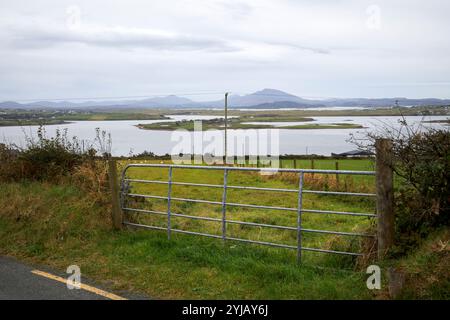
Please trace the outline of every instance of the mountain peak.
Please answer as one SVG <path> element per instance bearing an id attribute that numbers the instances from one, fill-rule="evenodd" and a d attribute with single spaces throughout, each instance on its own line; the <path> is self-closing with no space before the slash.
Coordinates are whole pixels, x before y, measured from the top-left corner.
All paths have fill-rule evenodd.
<path id="1" fill-rule="evenodd" d="M 239 96 L 234 96 L 230 97 L 230 106 L 238 106 L 242 107 L 259 105 L 264 103 L 287 102 L 302 102 L 303 100 L 301 98 L 283 91 L 269 88 L 264 89 L 247 95 Z"/>
<path id="2" fill-rule="evenodd" d="M 296 97 L 293 95 L 280 90 L 268 88 L 265 88 L 265 89 L 258 91 L 252 94 L 255 95 L 263 95 L 261 94 L 269 95 L 273 95 L 291 97 Z"/>
<path id="3" fill-rule="evenodd" d="M 450 105 L 450 99 L 410 99 L 401 97 L 391 98 L 337 98 L 322 100 L 313 100 L 300 97 L 280 90 L 269 88 L 265 88 L 247 95 L 231 95 L 229 98 L 229 107 L 236 107 L 276 108 L 289 107 L 289 108 L 320 107 L 326 106 L 333 107 L 391 107 L 397 104 L 405 106 L 434 105 Z M 14 101 L 8 101 L 0 102 L 0 109 L 11 108 L 11 109 L 26 108 L 78 108 L 108 107 L 133 108 L 139 107 L 146 108 L 201 107 L 223 107 L 223 100 L 202 102 L 197 102 L 181 96 L 170 94 L 171 95 L 158 96 L 140 100 L 94 101 L 77 102 L 69 101 L 41 101 L 22 104 Z"/>

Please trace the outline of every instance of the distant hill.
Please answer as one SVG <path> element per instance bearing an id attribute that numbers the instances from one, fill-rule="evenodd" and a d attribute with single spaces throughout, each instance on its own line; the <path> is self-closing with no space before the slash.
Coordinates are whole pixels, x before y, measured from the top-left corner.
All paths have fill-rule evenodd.
<path id="1" fill-rule="evenodd" d="M 12 101 L 3 101 L 5 102 L 0 102 L 0 109 L 4 109 L 8 108 L 15 109 L 22 108 L 23 106 L 22 104 Z"/>
<path id="2" fill-rule="evenodd" d="M 173 95 L 168 95 L 170 96 L 163 97 L 159 97 L 151 98 L 139 101 L 129 104 L 128 103 L 129 106 L 138 107 L 172 107 L 183 106 L 194 103 L 195 102 L 191 100 L 186 98 L 180 97 Z"/>
<path id="3" fill-rule="evenodd" d="M 279 90 L 267 88 L 247 95 L 229 95 L 229 108 L 298 108 L 321 107 L 391 107 L 396 105 L 403 106 L 435 106 L 450 105 L 450 99 L 437 99 L 433 98 L 419 99 L 410 99 L 402 97 L 396 98 L 380 98 L 376 99 L 360 98 L 337 98 L 322 100 L 305 99 Z M 218 108 L 223 107 L 224 103 L 223 99 L 214 101 L 202 102 L 197 102 L 186 98 L 173 95 L 167 95 L 169 96 L 155 97 L 139 100 L 96 101 L 75 102 L 71 101 L 41 101 L 23 104 L 12 101 L 0 102 L 0 108 L 11 108 L 15 109 L 22 108 L 55 108 L 59 109 L 70 108 L 82 108 L 86 109 L 93 108 L 202 108 L 213 107 Z"/>
<path id="4" fill-rule="evenodd" d="M 411 99 L 400 97 L 398 98 L 379 98 L 375 99 L 361 98 L 331 99 L 324 101 L 327 106 L 348 107 L 385 107 L 394 106 L 397 104 L 400 106 L 435 106 L 450 105 L 450 99 L 439 99 L 433 98 L 415 99 Z"/>
<path id="5" fill-rule="evenodd" d="M 299 103 L 307 105 L 310 104 L 310 101 L 282 91 L 273 89 L 266 89 L 247 95 L 241 96 L 237 95 L 231 96 L 229 100 L 230 106 L 238 106 L 242 107 L 251 106 L 257 106 L 263 104 L 267 104 L 279 102 L 292 102 Z"/>
<path id="6" fill-rule="evenodd" d="M 306 102 L 308 103 L 289 101 L 279 101 L 275 102 L 265 103 L 246 107 L 248 108 L 253 109 L 269 109 L 290 108 L 304 108 L 321 107 L 325 107 L 326 105 L 322 103 L 320 103 Z"/>

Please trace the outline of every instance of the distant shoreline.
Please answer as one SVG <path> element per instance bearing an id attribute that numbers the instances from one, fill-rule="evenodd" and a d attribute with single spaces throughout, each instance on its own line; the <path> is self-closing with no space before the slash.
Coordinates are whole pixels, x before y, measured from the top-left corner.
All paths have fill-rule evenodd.
<path id="1" fill-rule="evenodd" d="M 224 109 L 150 109 L 111 109 L 87 111 L 83 110 L 33 110 L 11 109 L 0 109 L 0 127 L 17 126 L 56 125 L 70 124 L 74 121 L 121 121 L 168 120 L 173 116 L 198 116 L 223 117 Z M 257 126 L 241 123 L 248 122 L 303 122 L 312 121 L 312 117 L 355 117 L 424 116 L 450 116 L 450 111 L 448 107 L 402 107 L 398 108 L 385 108 L 371 109 L 367 108 L 341 109 L 286 109 L 270 109 L 241 110 L 232 108 L 228 110 L 230 129 L 265 128 L 274 128 L 269 124 L 265 126 Z M 285 129 L 313 129 L 317 126 L 305 125 L 301 127 L 281 127 Z M 151 129 L 158 130 L 167 130 L 167 126 L 155 125 Z M 332 129 L 344 129 L 343 124 L 329 128 Z M 221 127 L 217 121 L 210 124 L 216 128 Z M 236 119 L 238 117 L 241 124 L 237 126 Z M 149 129 L 145 128 L 143 124 L 140 129 Z M 208 124 L 208 119 L 202 122 Z M 444 120 L 439 121 L 445 124 Z"/>

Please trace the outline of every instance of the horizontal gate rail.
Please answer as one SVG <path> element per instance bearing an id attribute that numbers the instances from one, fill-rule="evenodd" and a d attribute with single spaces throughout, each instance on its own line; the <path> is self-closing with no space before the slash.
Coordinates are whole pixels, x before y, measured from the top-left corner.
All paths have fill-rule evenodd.
<path id="1" fill-rule="evenodd" d="M 335 211 L 319 210 L 311 209 L 302 209 L 302 212 L 311 213 L 331 214 L 342 215 L 364 216 L 369 217 L 376 217 L 376 214 L 362 213 L 347 212 Z M 231 203 L 227 202 L 228 207 L 229 206 L 243 207 L 252 208 L 267 209 L 287 211 L 291 211 L 295 212 L 298 210 L 295 208 L 281 207 L 269 206 L 255 205 L 249 204 Z M 171 200 L 179 201 L 183 201 L 197 203 L 204 203 L 218 205 L 222 205 L 222 202 L 197 199 L 170 197 Z M 146 195 L 129 193 L 122 194 L 132 197 L 137 197 L 155 199 L 164 200 L 168 200 L 169 198 L 165 196 Z"/>
<path id="2" fill-rule="evenodd" d="M 371 218 L 377 218 L 377 214 L 313 209 L 303 209 L 302 204 L 302 194 L 373 197 L 377 195 L 373 193 L 363 193 L 334 191 L 304 190 L 302 181 L 305 173 L 317 174 L 350 175 L 366 175 L 373 176 L 376 172 L 370 171 L 335 170 L 257 168 L 243 167 L 174 165 L 160 164 L 128 164 L 122 172 L 122 181 L 121 196 L 122 210 L 136 213 L 161 215 L 167 217 L 167 227 L 159 227 L 124 221 L 125 225 L 142 228 L 157 230 L 163 230 L 167 232 L 169 239 L 172 232 L 203 236 L 227 240 L 244 242 L 297 250 L 297 257 L 300 262 L 302 251 L 307 251 L 357 256 L 363 255 L 359 253 L 306 247 L 302 246 L 302 232 L 310 233 L 357 237 L 376 237 L 374 235 L 364 233 L 324 230 L 302 228 L 302 214 L 315 214 L 336 215 L 355 216 Z M 300 178 L 299 188 L 295 189 L 281 188 L 269 188 L 249 186 L 239 186 L 227 184 L 227 174 L 230 171 L 253 172 L 283 172 L 298 173 Z M 259 205 L 243 203 L 227 202 L 227 189 L 263 191 L 293 193 L 298 193 L 298 208 Z M 292 212 L 296 212 L 298 216 L 296 227 L 226 219 L 226 210 L 228 206 L 233 207 L 275 210 Z M 271 228 L 283 230 L 297 231 L 297 245 L 291 245 L 231 237 L 226 235 L 226 224 L 232 224 Z M 172 181 L 172 172 L 174 168 L 181 169 L 220 170 L 224 171 L 223 184 L 210 184 Z M 215 218 L 171 212 L 171 204 L 175 201 L 209 204 L 222 206 L 222 217 Z M 191 186 L 223 189 L 222 201 L 215 201 L 176 197 L 172 196 L 172 186 Z M 171 220 L 174 217 L 222 223 L 222 235 L 211 234 L 178 229 L 171 227 Z M 137 179 L 126 178 L 128 168 L 164 168 L 169 169 L 169 181 Z M 160 211 L 125 207 L 124 197 L 154 199 L 167 201 L 167 211 Z M 127 187 L 132 183 L 157 184 L 168 185 L 168 196 L 133 193 L 129 193 Z"/>
<path id="3" fill-rule="evenodd" d="M 344 195 L 355 196 L 374 197 L 377 195 L 374 193 L 359 193 L 345 192 L 329 191 L 307 190 L 303 189 L 303 193 L 319 194 L 330 195 Z M 299 189 L 274 188 L 251 187 L 247 186 L 239 186 L 227 185 L 227 189 L 239 189 L 248 190 L 263 191 L 284 192 L 288 192 L 297 193 Z M 171 185 L 190 186 L 208 187 L 217 188 L 223 188 L 223 185 L 211 184 L 190 183 L 184 182 L 172 182 Z M 125 179 L 126 182 L 144 183 L 155 184 L 163 184 L 167 185 L 169 183 L 165 181 L 152 180 L 130 179 Z"/>
<path id="4" fill-rule="evenodd" d="M 234 224 L 255 226 L 272 228 L 279 229 L 296 231 L 298 229 L 295 227 L 284 226 L 278 225 L 265 224 L 259 223 L 249 222 L 233 220 L 225 220 L 227 223 Z M 311 229 L 307 229 L 303 228 L 302 231 L 306 232 L 317 233 L 333 234 L 338 235 L 352 236 L 369 237 L 374 237 L 374 235 L 361 233 L 344 232 L 336 231 L 321 230 Z M 183 214 L 171 213 L 171 216 L 186 218 L 197 220 L 201 220 L 217 222 L 221 222 L 224 221 L 220 218 L 214 218 L 208 217 L 187 215 Z M 157 214 L 166 216 L 167 212 L 148 210 L 143 209 L 127 208 L 126 207 L 122 209 L 126 211 L 131 211 L 143 213 L 153 214 Z"/>
<path id="5" fill-rule="evenodd" d="M 259 244 L 268 246 L 285 248 L 297 250 L 297 246 L 275 243 L 259 241 L 231 237 L 227 237 L 226 240 Z M 362 256 L 362 253 L 357 253 L 340 251 L 323 249 L 303 247 L 300 249 L 303 251 L 321 252 L 324 253 L 330 253 L 346 255 L 355 256 Z M 177 229 L 172 228 L 171 231 L 178 233 L 190 234 L 195 235 L 199 235 L 208 237 L 221 239 L 222 236 L 204 233 L 195 232 Z M 125 225 L 141 228 L 158 230 L 162 230 L 166 231 L 168 228 L 153 226 L 145 225 L 134 223 L 128 222 L 124 222 Z"/>
<path id="6" fill-rule="evenodd" d="M 125 168 L 124 167 L 124 172 L 128 170 L 128 168 L 135 167 L 142 167 L 167 168 L 190 169 L 217 170 L 223 170 L 227 169 L 231 171 L 243 171 L 266 172 L 272 172 L 274 173 L 283 172 L 300 173 L 298 172 L 309 173 L 328 174 L 369 175 L 375 175 L 375 171 L 365 171 L 343 170 L 334 170 L 312 169 L 300 169 L 278 168 L 264 168 L 242 167 L 213 166 L 186 165 L 180 165 L 158 164 L 127 164 Z"/>

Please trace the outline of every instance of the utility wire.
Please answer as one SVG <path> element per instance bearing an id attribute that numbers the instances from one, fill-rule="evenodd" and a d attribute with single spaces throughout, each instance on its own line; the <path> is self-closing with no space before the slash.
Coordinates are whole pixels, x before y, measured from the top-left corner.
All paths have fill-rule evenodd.
<path id="1" fill-rule="evenodd" d="M 81 97 L 59 98 L 39 98 L 17 99 L 8 99 L 11 100 L 20 102 L 35 101 L 55 101 L 76 100 L 97 100 L 104 99 L 102 100 L 121 99 L 146 98 L 153 98 L 173 96 L 181 96 L 181 97 L 185 96 L 208 95 L 215 95 L 224 94 L 224 91 L 210 91 L 212 92 L 204 91 L 198 92 L 176 93 L 166 94 L 168 93 L 160 94 L 134 95 L 135 96 L 114 96 L 92 97 Z"/>
<path id="2" fill-rule="evenodd" d="M 183 92 L 167 94 L 168 93 L 160 94 L 135 95 L 125 96 L 111 96 L 89 97 L 46 98 L 42 98 L 14 99 L 9 99 L 10 101 L 23 102 L 38 102 L 47 101 L 51 102 L 55 101 L 71 101 L 86 100 L 86 102 L 93 100 L 103 100 L 126 99 L 140 99 L 153 98 L 175 96 L 183 97 L 188 96 L 222 95 L 227 91 L 211 91 L 205 90 L 204 91 L 192 92 Z M 285 94 L 249 92 L 238 92 L 228 91 L 232 94 L 230 94 L 230 98 L 237 95 L 241 97 L 247 95 L 263 97 L 285 97 Z M 308 98 L 303 98 L 304 99 L 317 99 L 321 100 L 326 99 L 334 99 L 331 97 L 316 97 L 308 96 Z M 287 94 L 293 97 L 301 98 L 297 96 L 293 95 Z"/>

